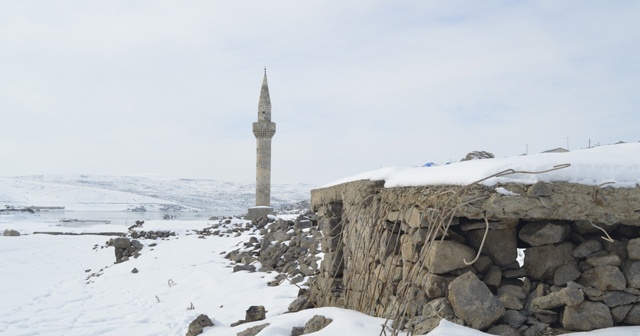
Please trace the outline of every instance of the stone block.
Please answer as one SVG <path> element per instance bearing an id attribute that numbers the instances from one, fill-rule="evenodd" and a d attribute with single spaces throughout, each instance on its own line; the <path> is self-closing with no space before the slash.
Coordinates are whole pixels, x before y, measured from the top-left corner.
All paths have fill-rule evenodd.
<path id="1" fill-rule="evenodd" d="M 488 327 L 503 316 L 505 312 L 504 306 L 500 302 L 497 297 L 493 295 L 487 286 L 472 273 L 468 272 L 452 281 L 449 285 L 447 297 L 456 315 L 465 321 L 465 323 L 475 329 L 481 330 Z"/>
<path id="2" fill-rule="evenodd" d="M 594 287 L 602 291 L 613 290 L 624 290 L 626 287 L 626 281 L 622 272 L 616 266 L 601 266 L 588 270 L 582 274 L 578 281 L 581 285 L 586 286 Z"/>
<path id="3" fill-rule="evenodd" d="M 561 323 L 565 329 L 576 331 L 588 331 L 596 329 L 607 328 L 613 326 L 613 321 L 611 313 L 608 307 L 604 304 L 599 302 L 583 301 L 579 306 L 565 306 Z"/>
<path id="4" fill-rule="evenodd" d="M 569 236 L 571 229 L 568 224 L 545 221 L 543 222 L 539 222 L 529 223 L 520 229 L 518 236 L 519 238 L 532 246 L 539 246 L 555 244 L 564 241 Z"/>
<path id="5" fill-rule="evenodd" d="M 475 256 L 475 251 L 471 248 L 455 241 L 434 241 L 428 246 L 423 247 L 429 249 L 425 259 L 425 266 L 430 273 L 437 274 L 442 274 L 466 267 L 467 267 L 463 260 L 471 261 Z"/>
<path id="6" fill-rule="evenodd" d="M 494 264 L 501 267 L 509 265 L 516 261 L 517 257 L 517 245 L 516 232 L 515 227 L 511 229 L 497 230 L 489 230 L 483 247 L 482 254 L 489 256 Z M 465 235 L 468 245 L 478 250 L 482 241 L 485 231 L 486 230 L 471 230 Z"/>
<path id="7" fill-rule="evenodd" d="M 525 251 L 524 267 L 528 275 L 532 277 L 535 280 L 549 280 L 553 279 L 556 269 L 565 264 L 575 262 L 574 258 L 571 254 L 573 250 L 573 246 L 570 242 L 565 242 L 560 244 L 540 246 L 527 248 Z"/>
<path id="8" fill-rule="evenodd" d="M 572 255 L 577 258 L 584 258 L 595 252 L 602 250 L 603 247 L 601 242 L 597 240 L 588 240 L 583 242 L 574 249 Z"/>

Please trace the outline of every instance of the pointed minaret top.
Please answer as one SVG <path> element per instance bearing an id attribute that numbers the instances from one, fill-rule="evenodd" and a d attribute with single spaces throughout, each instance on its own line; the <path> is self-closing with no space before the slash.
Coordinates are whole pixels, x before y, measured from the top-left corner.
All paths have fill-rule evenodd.
<path id="1" fill-rule="evenodd" d="M 264 78 L 263 79 L 260 95 L 258 109 L 258 121 L 271 121 L 271 105 L 269 92 L 267 79 L 266 68 L 265 66 Z"/>

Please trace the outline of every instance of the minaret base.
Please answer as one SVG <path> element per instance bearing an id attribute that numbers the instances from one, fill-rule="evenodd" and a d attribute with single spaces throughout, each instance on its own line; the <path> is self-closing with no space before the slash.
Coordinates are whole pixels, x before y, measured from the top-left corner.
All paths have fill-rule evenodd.
<path id="1" fill-rule="evenodd" d="M 248 209 L 248 212 L 245 218 L 245 219 L 250 220 L 255 223 L 261 222 L 260 221 L 264 218 L 266 218 L 270 215 L 275 215 L 274 208 L 267 206 L 257 206 Z"/>

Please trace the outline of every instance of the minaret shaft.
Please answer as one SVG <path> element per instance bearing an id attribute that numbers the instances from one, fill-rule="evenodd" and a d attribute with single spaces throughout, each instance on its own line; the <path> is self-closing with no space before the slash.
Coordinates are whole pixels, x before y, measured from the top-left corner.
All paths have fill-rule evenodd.
<path id="1" fill-rule="evenodd" d="M 258 106 L 258 121 L 253 123 L 253 132 L 256 138 L 256 206 L 270 206 L 271 169 L 271 140 L 276 131 L 276 124 L 271 121 L 271 105 L 266 73 L 265 69 Z"/>

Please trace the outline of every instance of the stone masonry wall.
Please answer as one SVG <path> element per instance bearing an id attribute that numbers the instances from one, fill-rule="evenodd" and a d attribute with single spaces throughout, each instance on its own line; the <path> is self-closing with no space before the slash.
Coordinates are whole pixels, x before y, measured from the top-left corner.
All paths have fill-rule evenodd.
<path id="1" fill-rule="evenodd" d="M 479 185 L 384 188 L 382 182 L 359 181 L 312 191 L 312 210 L 318 215 L 318 225 L 323 234 L 322 250 L 325 254 L 319 274 L 311 285 L 311 298 L 317 306 L 340 306 L 395 320 L 394 328 L 420 334 L 431 331 L 442 318 L 500 335 L 531 335 L 554 334 L 569 330 L 589 330 L 617 325 L 640 325 L 640 191 L 640 187 L 628 188 L 597 187 L 565 183 L 507 184 L 488 187 Z M 518 248 L 524 249 L 524 265 L 517 263 Z"/>

